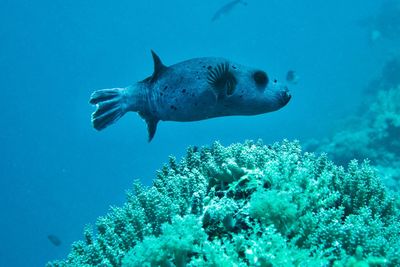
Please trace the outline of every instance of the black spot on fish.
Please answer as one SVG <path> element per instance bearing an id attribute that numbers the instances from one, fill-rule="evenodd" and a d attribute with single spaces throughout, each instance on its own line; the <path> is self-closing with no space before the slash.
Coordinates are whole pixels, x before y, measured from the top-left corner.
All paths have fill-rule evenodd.
<path id="1" fill-rule="evenodd" d="M 168 87 L 169 86 L 165 86 L 163 89 L 164 92 Z"/>
<path id="2" fill-rule="evenodd" d="M 177 110 L 177 107 L 173 105 L 171 105 L 170 108 L 174 110 Z"/>
<path id="3" fill-rule="evenodd" d="M 184 89 L 180 92 L 185 93 L 186 93 L 186 89 Z"/>
<path id="4" fill-rule="evenodd" d="M 219 64 L 214 68 L 210 70 L 209 71 L 207 79 L 208 83 L 213 86 L 214 89 L 217 95 L 217 97 L 222 97 L 226 94 L 228 96 L 232 95 L 235 89 L 237 82 L 237 81 L 234 75 L 229 69 L 229 65 L 226 61 L 225 63 Z"/>

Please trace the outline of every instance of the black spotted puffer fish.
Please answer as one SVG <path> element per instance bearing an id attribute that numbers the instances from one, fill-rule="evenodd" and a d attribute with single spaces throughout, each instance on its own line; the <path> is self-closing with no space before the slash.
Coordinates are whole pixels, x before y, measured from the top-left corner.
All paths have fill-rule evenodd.
<path id="1" fill-rule="evenodd" d="M 196 58 L 181 62 L 171 66 L 165 66 L 157 55 L 152 51 L 154 63 L 154 71 L 151 76 L 130 86 L 123 88 L 104 89 L 96 91 L 91 95 L 90 103 L 97 106 L 96 110 L 92 115 L 92 124 L 95 129 L 102 130 L 116 121 L 129 111 L 137 112 L 147 123 L 149 143 L 153 138 L 159 121 L 174 121 L 185 122 L 202 120 L 217 117 L 237 115 L 255 115 L 275 111 L 285 106 L 291 98 L 287 87 L 279 83 L 275 80 L 271 80 L 265 71 L 234 63 L 227 59 L 212 57 Z"/>

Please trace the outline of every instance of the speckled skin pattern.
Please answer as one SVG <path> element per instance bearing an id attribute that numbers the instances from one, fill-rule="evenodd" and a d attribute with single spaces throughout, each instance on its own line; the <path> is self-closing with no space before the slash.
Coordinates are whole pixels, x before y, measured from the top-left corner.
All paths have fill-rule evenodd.
<path id="1" fill-rule="evenodd" d="M 125 102 L 128 111 L 138 112 L 142 117 L 166 121 L 196 121 L 216 117 L 236 115 L 255 115 L 274 111 L 280 109 L 288 103 L 291 97 L 286 86 L 278 83 L 269 77 L 267 83 L 262 85 L 257 84 L 254 78 L 254 73 L 260 70 L 234 63 L 226 59 L 210 57 L 195 58 L 166 67 L 159 72 L 156 79 L 148 78 L 144 80 L 126 88 Z M 210 71 L 220 64 L 228 64 L 229 70 L 237 81 L 234 91 L 231 95 L 227 95 L 223 88 L 215 88 L 208 80 Z"/>

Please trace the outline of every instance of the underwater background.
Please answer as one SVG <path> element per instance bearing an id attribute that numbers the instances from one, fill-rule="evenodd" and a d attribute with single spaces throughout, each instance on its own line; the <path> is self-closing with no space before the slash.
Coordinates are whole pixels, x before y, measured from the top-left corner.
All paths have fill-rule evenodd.
<path id="1" fill-rule="evenodd" d="M 310 150 L 331 152 L 335 133 L 345 127 L 341 121 L 366 114 L 378 88 L 387 90 L 399 84 L 399 58 L 400 10 L 398 1 L 331 1 L 247 0 L 247 6 L 240 3 L 213 22 L 214 13 L 230 1 L 223 0 L 117 1 L 37 1 L 3 0 L 0 4 L 0 80 L 2 94 L 0 98 L 2 124 L 0 134 L 2 158 L 0 162 L 0 266 L 43 266 L 47 261 L 65 258 L 73 241 L 82 239 L 82 228 L 108 212 L 110 206 L 120 206 L 125 200 L 125 190 L 130 189 L 135 178 L 150 186 L 157 169 L 161 168 L 171 154 L 181 158 L 188 146 L 211 145 L 215 140 L 224 145 L 262 138 L 265 144 L 286 139 L 296 139 L 309 144 Z M 276 112 L 250 117 L 225 117 L 191 123 L 161 122 L 153 141 L 148 144 L 146 125 L 137 114 L 129 113 L 115 125 L 101 132 L 94 130 L 90 122 L 90 115 L 95 109 L 88 104 L 89 95 L 96 89 L 127 86 L 150 75 L 154 69 L 150 49 L 155 50 L 167 66 L 197 56 L 222 56 L 239 63 L 264 69 L 283 83 L 288 70 L 295 70 L 299 77 L 298 85 L 288 85 L 293 97 L 287 106 Z M 397 160 L 400 153 L 398 144 L 383 144 L 393 148 L 392 157 L 383 163 L 391 166 L 392 174 L 396 166 L 389 160 Z M 382 101 L 399 97 L 389 93 Z M 316 148 L 319 141 L 330 149 Z M 50 242 L 49 235 L 62 243 Z M 399 127 L 400 123 L 398 118 L 392 127 Z M 396 189 L 396 180 L 389 185 Z M 382 154 L 376 153 L 376 162 Z M 375 149 L 368 143 L 369 149 Z"/>

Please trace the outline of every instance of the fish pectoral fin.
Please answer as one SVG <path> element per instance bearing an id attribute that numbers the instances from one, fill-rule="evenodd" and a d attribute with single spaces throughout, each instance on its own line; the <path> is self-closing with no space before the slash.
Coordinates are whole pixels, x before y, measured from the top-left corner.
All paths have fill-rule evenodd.
<path id="1" fill-rule="evenodd" d="M 230 70 L 229 63 L 225 62 L 225 63 L 218 64 L 217 66 L 209 70 L 208 74 L 207 81 L 212 87 L 218 99 L 225 96 L 229 96 L 233 94 L 236 87 L 237 81 L 235 77 L 233 72 Z"/>

